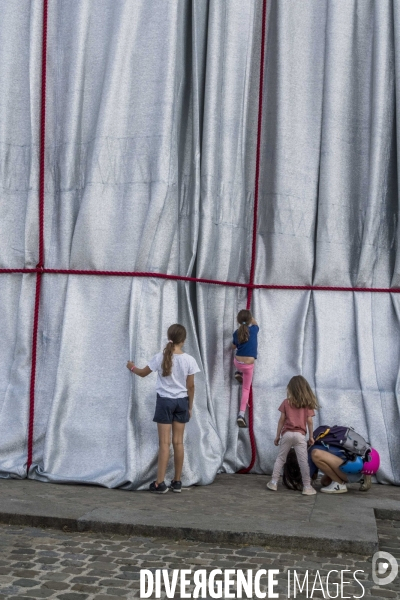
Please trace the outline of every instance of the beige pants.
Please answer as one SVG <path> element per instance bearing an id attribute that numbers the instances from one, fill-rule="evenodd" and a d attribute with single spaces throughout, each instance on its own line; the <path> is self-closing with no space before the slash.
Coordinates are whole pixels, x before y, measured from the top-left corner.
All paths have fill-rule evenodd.
<path id="1" fill-rule="evenodd" d="M 278 481 L 283 467 L 286 461 L 287 456 L 292 446 L 295 450 L 301 472 L 303 484 L 304 487 L 310 487 L 311 485 L 308 458 L 306 436 L 299 432 L 286 431 L 282 436 L 280 442 L 278 456 L 275 462 L 272 478 L 273 481 Z"/>

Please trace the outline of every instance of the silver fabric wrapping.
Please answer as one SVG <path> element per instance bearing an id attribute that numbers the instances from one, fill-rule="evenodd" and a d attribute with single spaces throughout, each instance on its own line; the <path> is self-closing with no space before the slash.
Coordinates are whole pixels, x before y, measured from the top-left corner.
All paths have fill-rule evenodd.
<path id="1" fill-rule="evenodd" d="M 46 141 L 45 264 L 48 268 L 143 271 L 186 275 L 245 283 L 249 280 L 252 241 L 262 0 L 52 0 L 49 5 Z M 398 250 L 398 155 L 400 100 L 400 1 L 394 0 L 268 0 L 259 210 L 257 229 L 256 283 L 306 285 L 390 287 L 400 285 Z M 40 309 L 32 477 L 44 481 L 93 483 L 109 487 L 145 488 L 156 473 L 157 431 L 152 419 L 155 403 L 155 376 L 134 379 L 124 366 L 129 358 L 141 366 L 165 345 L 168 325 L 179 320 L 188 330 L 187 348 L 203 370 L 196 378 L 195 412 L 185 434 L 184 484 L 210 484 L 218 471 L 233 472 L 249 464 L 251 455 L 248 431 L 236 428 L 240 389 L 233 379 L 231 343 L 237 311 L 246 304 L 246 289 L 139 278 L 43 275 Z M 380 482 L 400 484 L 400 463 L 398 378 L 400 359 L 400 299 L 397 294 L 256 290 L 251 308 L 260 325 L 259 352 L 254 379 L 254 428 L 258 451 L 254 472 L 270 473 L 277 452 L 273 444 L 280 405 L 291 375 L 303 373 L 315 388 L 321 407 L 314 423 L 347 424 L 368 437 L 381 454 Z M 0 267 L 33 267 L 38 262 L 38 158 L 42 0 L 0 0 L 0 83 L 6 91 L 0 103 Z M 35 275 L 0 275 L 0 414 L 0 477 L 25 476 Z"/>

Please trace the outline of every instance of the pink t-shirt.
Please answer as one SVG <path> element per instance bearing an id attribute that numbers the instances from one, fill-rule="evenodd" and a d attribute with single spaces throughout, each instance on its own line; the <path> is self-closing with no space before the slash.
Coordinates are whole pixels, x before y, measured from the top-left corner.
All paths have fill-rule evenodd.
<path id="1" fill-rule="evenodd" d="M 297 431 L 302 433 L 306 436 L 307 426 L 307 417 L 312 417 L 316 414 L 313 409 L 305 408 L 298 408 L 290 405 L 288 399 L 285 399 L 280 406 L 278 410 L 285 415 L 285 419 L 283 427 L 281 432 L 282 436 L 286 431 Z"/>

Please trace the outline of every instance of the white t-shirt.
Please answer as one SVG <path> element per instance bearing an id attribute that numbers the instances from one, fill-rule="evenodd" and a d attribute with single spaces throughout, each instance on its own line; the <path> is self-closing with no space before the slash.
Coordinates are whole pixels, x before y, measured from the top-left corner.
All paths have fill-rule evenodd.
<path id="1" fill-rule="evenodd" d="M 182 398 L 188 396 L 186 382 L 187 376 L 200 372 L 200 370 L 195 359 L 187 353 L 179 354 L 173 354 L 173 362 L 171 375 L 166 377 L 162 376 L 162 366 L 163 353 L 159 352 L 147 363 L 151 371 L 157 371 L 156 393 L 162 397 L 171 398 Z"/>

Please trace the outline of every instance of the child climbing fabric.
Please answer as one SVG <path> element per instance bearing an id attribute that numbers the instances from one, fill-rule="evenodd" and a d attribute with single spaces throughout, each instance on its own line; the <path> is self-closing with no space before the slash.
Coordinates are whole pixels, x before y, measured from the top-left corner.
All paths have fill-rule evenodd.
<path id="1" fill-rule="evenodd" d="M 242 384 L 242 391 L 239 411 L 237 419 L 237 423 L 239 427 L 248 427 L 245 418 L 245 413 L 248 402 L 253 377 L 255 360 L 257 359 L 258 343 L 257 335 L 258 337 L 259 328 L 257 323 L 249 310 L 244 309 L 239 312 L 237 316 L 238 328 L 233 334 L 233 340 L 232 347 L 236 349 L 236 355 L 234 358 L 234 364 L 236 369 L 235 378 Z"/>

